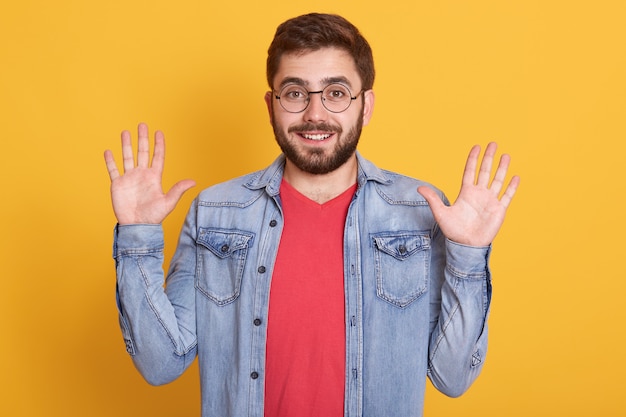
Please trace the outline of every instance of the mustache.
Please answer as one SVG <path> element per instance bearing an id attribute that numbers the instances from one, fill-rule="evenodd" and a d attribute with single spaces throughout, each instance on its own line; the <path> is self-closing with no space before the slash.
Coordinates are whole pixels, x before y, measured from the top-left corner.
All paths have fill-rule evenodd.
<path id="1" fill-rule="evenodd" d="M 317 132 L 335 132 L 341 134 L 343 129 L 339 126 L 335 126 L 325 123 L 313 124 L 315 123 L 305 123 L 298 125 L 292 126 L 288 128 L 288 133 L 295 133 L 316 131 Z"/>

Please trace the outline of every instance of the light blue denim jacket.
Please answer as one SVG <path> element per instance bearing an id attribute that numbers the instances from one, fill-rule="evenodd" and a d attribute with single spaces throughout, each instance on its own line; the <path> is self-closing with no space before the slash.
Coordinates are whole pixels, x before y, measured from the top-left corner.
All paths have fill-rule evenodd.
<path id="1" fill-rule="evenodd" d="M 285 162 L 282 155 L 267 169 L 205 189 L 193 203 L 187 217 L 163 289 L 163 233 L 160 225 L 117 226 L 114 249 L 117 272 L 117 292 L 121 327 L 127 350 L 140 372 L 150 384 L 166 384 L 181 375 L 198 354 L 201 382 L 203 416 L 240 416 L 263 417 L 266 332 L 271 279 L 283 225 L 279 190 Z M 468 247 L 448 241 L 441 233 L 424 198 L 415 190 L 422 182 L 382 170 L 358 155 L 358 187 L 347 214 L 344 237 L 345 317 L 346 330 L 345 416 L 421 416 L 427 375 L 438 389 L 449 396 L 460 396 L 480 373 L 487 348 L 487 319 L 491 295 L 490 275 L 488 265 L 490 247 Z"/>

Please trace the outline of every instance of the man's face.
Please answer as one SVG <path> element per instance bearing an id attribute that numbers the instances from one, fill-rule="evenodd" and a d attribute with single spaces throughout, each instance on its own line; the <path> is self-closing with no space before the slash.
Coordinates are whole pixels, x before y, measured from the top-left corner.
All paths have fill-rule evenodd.
<path id="1" fill-rule="evenodd" d="M 374 96 L 371 90 L 361 93 L 361 81 L 352 58 L 346 51 L 334 48 L 325 48 L 301 54 L 289 54 L 282 57 L 273 85 L 274 92 L 268 92 L 265 97 L 277 142 L 288 160 L 300 170 L 312 174 L 325 174 L 335 170 L 347 162 L 355 153 L 362 127 L 368 123 L 373 109 Z M 312 94 L 307 108 L 299 113 L 290 113 L 283 108 L 276 97 L 285 86 L 295 84 L 303 87 L 308 91 L 321 91 L 329 84 L 338 82 L 348 87 L 353 97 L 358 95 L 357 99 L 352 101 L 348 109 L 340 113 L 334 113 L 326 109 L 322 103 L 321 94 Z"/>

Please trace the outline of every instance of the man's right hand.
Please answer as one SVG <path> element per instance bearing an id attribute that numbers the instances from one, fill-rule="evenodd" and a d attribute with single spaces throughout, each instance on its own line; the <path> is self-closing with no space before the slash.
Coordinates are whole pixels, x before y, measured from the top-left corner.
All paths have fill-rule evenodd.
<path id="1" fill-rule="evenodd" d="M 131 224 L 160 224 L 174 208 L 184 193 L 196 184 L 193 180 L 183 180 L 178 182 L 165 194 L 162 188 L 162 176 L 164 163 L 165 147 L 163 132 L 157 131 L 154 136 L 154 150 L 151 164 L 150 157 L 148 126 L 142 122 L 138 127 L 138 144 L 136 166 L 133 151 L 130 132 L 124 130 L 121 135 L 124 174 L 120 173 L 110 150 L 105 150 L 104 157 L 111 182 L 111 195 L 114 212 L 120 225 Z"/>

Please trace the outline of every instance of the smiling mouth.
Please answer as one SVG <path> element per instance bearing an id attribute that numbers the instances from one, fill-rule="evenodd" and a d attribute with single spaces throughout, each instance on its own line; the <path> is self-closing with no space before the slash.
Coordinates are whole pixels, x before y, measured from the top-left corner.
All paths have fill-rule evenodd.
<path id="1" fill-rule="evenodd" d="M 306 139 L 316 141 L 322 141 L 327 139 L 331 137 L 333 135 L 328 133 L 326 134 L 302 134 L 300 135 Z"/>

